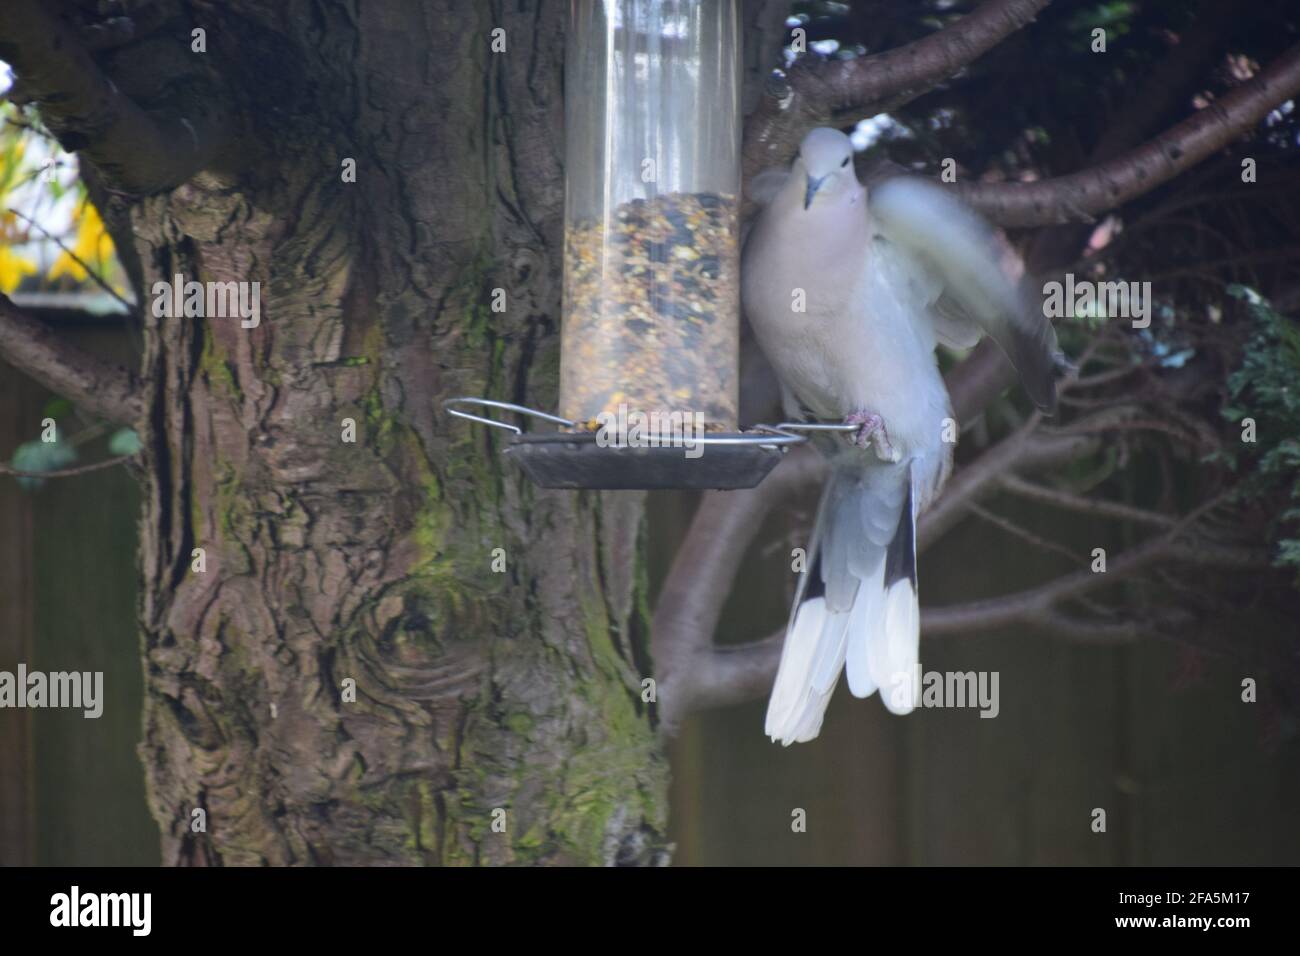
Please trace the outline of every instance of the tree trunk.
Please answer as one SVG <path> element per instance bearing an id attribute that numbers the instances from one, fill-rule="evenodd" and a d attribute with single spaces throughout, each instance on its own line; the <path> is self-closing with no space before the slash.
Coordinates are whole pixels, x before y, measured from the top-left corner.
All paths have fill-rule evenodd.
<path id="1" fill-rule="evenodd" d="M 640 494 L 539 492 L 499 456 L 501 433 L 448 418 L 439 409 L 445 397 L 474 393 L 548 408 L 557 393 L 561 218 L 563 3 L 368 3 L 304 0 L 291 3 L 204 6 L 208 62 L 229 94 L 240 133 L 224 167 L 130 208 L 145 289 L 146 469 L 141 560 L 147 701 L 142 755 L 166 864 L 652 863 L 665 860 L 666 768 L 639 685 L 649 672 Z M 180 274 L 187 280 L 261 282 L 262 324 L 246 330 L 237 318 L 155 318 L 151 285 Z M 506 53 L 491 52 L 493 28 L 505 29 Z M 506 312 L 491 311 L 493 289 L 505 290 Z M 345 419 L 355 420 L 356 443 L 343 441 Z M 356 159 L 356 182 L 343 181 L 347 158 Z M 500 547 L 506 570 L 492 570 Z M 199 547 L 207 569 L 193 570 Z"/>

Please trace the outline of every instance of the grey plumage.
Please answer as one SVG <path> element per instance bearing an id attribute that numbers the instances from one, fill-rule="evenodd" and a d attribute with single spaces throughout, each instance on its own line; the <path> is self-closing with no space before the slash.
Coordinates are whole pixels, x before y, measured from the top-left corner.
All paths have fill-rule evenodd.
<path id="1" fill-rule="evenodd" d="M 995 234 L 976 214 L 940 186 L 908 176 L 887 180 L 872 190 L 867 207 L 880 233 L 916 259 L 929 273 L 943 276 L 943 290 L 931 308 L 937 331 L 947 344 L 960 348 L 970 347 L 985 332 L 994 339 L 1018 371 L 1027 393 L 1039 408 L 1053 412 L 1056 402 L 1055 372 L 1062 359 L 1053 328 L 1021 287 L 1009 281 L 991 254 L 997 249 Z"/>
<path id="2" fill-rule="evenodd" d="M 988 333 L 1009 354 L 1036 405 L 1053 408 L 1059 354 L 1050 324 L 1000 267 L 994 232 L 942 186 L 909 177 L 884 175 L 865 189 L 854 176 L 851 143 L 838 131 L 820 128 L 808 134 L 788 174 L 761 174 L 758 189 L 767 203 L 752 226 L 741 263 L 745 312 L 788 397 L 786 413 L 805 412 L 819 419 L 863 424 L 854 442 L 843 442 L 819 509 L 809 552 L 810 569 L 799 584 L 767 717 L 767 732 L 783 744 L 814 738 L 841 669 L 857 697 L 880 691 L 887 708 L 902 714 L 912 710 L 919 637 L 915 543 L 915 518 L 939 492 L 950 469 L 955 426 L 933 351 L 937 341 L 964 349 Z"/>

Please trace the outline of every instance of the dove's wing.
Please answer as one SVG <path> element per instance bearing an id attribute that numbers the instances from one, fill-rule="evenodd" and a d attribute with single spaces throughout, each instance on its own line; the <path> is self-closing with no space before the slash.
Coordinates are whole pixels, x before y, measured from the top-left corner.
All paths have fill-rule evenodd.
<path id="1" fill-rule="evenodd" d="M 983 336 L 984 330 L 969 317 L 958 300 L 947 294 L 941 294 L 931 307 L 931 315 L 935 329 L 936 336 L 941 343 L 951 348 L 962 350 L 973 348 Z"/>
<path id="2" fill-rule="evenodd" d="M 981 333 L 987 333 L 1000 345 L 1019 373 L 1027 393 L 1039 408 L 1053 410 L 1056 400 L 1055 374 L 1061 357 L 1052 325 L 998 264 L 996 239 L 990 227 L 975 213 L 944 188 L 917 178 L 896 177 L 874 186 L 869 193 L 869 210 L 879 235 L 912 257 L 938 282 L 941 291 L 930 308 L 939 340 L 960 347 L 972 346 Z"/>

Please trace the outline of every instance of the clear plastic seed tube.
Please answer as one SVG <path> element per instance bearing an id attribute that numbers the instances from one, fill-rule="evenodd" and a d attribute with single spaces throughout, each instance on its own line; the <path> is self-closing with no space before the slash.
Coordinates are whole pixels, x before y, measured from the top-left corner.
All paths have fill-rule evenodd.
<path id="1" fill-rule="evenodd" d="M 740 121 L 740 45 L 738 0 L 573 0 L 566 64 L 566 217 L 560 415 L 593 429 L 601 413 L 699 413 L 708 430 L 736 430 L 738 401 Z"/>

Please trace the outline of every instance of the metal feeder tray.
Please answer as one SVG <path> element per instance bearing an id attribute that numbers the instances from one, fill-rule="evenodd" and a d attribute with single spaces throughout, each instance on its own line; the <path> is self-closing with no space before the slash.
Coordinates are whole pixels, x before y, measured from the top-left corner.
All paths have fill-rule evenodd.
<path id="1" fill-rule="evenodd" d="M 706 434 L 693 440 L 703 446 L 700 456 L 688 459 L 682 446 L 653 447 L 598 445 L 596 432 L 569 432 L 527 433 L 515 425 L 462 410 L 460 405 L 500 409 L 547 421 L 568 428 L 576 428 L 576 422 L 520 405 L 483 398 L 461 397 L 446 400 L 442 408 L 452 416 L 506 430 L 513 435 L 503 454 L 515 461 L 535 484 L 544 488 L 626 490 L 687 489 L 740 489 L 756 487 L 781 459 L 789 446 L 805 443 L 809 438 L 800 431 L 852 431 L 856 426 L 840 424 L 796 423 L 757 425 L 741 433 Z"/>

